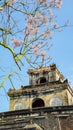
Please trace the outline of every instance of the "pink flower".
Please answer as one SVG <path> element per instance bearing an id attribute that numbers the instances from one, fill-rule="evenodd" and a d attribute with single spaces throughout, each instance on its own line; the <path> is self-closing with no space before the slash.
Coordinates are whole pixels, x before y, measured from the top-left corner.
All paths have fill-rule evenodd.
<path id="1" fill-rule="evenodd" d="M 41 56 L 45 57 L 46 56 L 46 52 L 44 50 L 42 53 L 41 51 Z"/>
<path id="2" fill-rule="evenodd" d="M 56 5 L 57 10 L 58 9 L 60 9 L 60 4 L 58 2 Z"/>
<path id="3" fill-rule="evenodd" d="M 31 24 L 27 24 L 29 25 L 25 28 L 29 31 L 33 30 L 32 29 L 32 25 Z"/>
<path id="4" fill-rule="evenodd" d="M 39 3 L 45 6 L 48 6 L 48 1 L 46 0 L 38 0 Z"/>
<path id="5" fill-rule="evenodd" d="M 53 7 L 54 5 L 54 1 L 51 1 L 50 3 L 50 7 Z"/>
<path id="6" fill-rule="evenodd" d="M 39 2 L 40 4 L 44 2 L 44 0 L 39 0 Z"/>
<path id="7" fill-rule="evenodd" d="M 33 46 L 32 50 L 33 48 L 33 54 L 39 55 L 37 54 L 39 54 L 40 46 L 38 45 L 34 46 Z"/>
<path id="8" fill-rule="evenodd" d="M 34 20 L 34 18 L 31 14 L 29 17 L 29 21 L 30 25 Z"/>
<path id="9" fill-rule="evenodd" d="M 50 8 L 48 11 L 51 15 L 52 11 Z"/>
<path id="10" fill-rule="evenodd" d="M 54 14 L 52 13 L 50 13 L 50 18 L 53 19 L 54 18 Z"/>
<path id="11" fill-rule="evenodd" d="M 43 34 L 43 36 L 45 39 L 48 38 L 52 38 L 52 36 L 53 32 L 50 30 L 46 30 L 46 33 Z"/>
<path id="12" fill-rule="evenodd" d="M 14 4 L 19 0 L 8 0 L 9 3 Z"/>
<path id="13" fill-rule="evenodd" d="M 59 3 L 61 6 L 62 4 L 62 0 L 59 0 L 58 4 Z"/>
<path id="14" fill-rule="evenodd" d="M 35 27 L 33 31 L 34 34 L 38 33 L 39 29 L 40 28 Z"/>
<path id="15" fill-rule="evenodd" d="M 57 1 L 58 0 L 54 0 L 55 4 Z"/>
<path id="16" fill-rule="evenodd" d="M 38 13 L 37 16 L 38 19 L 42 18 L 42 14 L 40 13 Z"/>
<path id="17" fill-rule="evenodd" d="M 48 17 L 46 15 L 45 17 L 44 15 L 43 20 L 44 23 L 48 23 L 49 21 Z"/>
<path id="18" fill-rule="evenodd" d="M 12 45 L 13 43 L 14 47 L 17 47 L 23 44 L 24 42 L 24 41 L 16 39 L 17 38 L 12 38 L 14 39 L 10 39 L 12 40 Z"/>

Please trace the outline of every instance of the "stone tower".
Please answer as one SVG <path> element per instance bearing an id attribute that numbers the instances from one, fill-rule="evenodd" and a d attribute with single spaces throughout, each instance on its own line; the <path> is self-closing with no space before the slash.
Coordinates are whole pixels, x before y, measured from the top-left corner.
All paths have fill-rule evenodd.
<path id="1" fill-rule="evenodd" d="M 68 82 L 68 80 L 64 79 L 64 76 L 60 73 L 55 64 L 53 64 L 47 67 L 37 69 L 33 70 L 28 70 L 29 78 L 29 86 L 22 86 L 21 89 L 17 90 L 9 90 L 8 94 L 10 98 L 10 111 L 16 110 L 27 109 L 39 108 L 46 107 L 61 106 L 65 106 L 72 105 L 73 103 L 73 93 L 71 88 Z"/>
<path id="2" fill-rule="evenodd" d="M 18 90 L 14 90 L 14 89 L 9 90 L 8 94 L 10 98 L 10 111 L 2 113 L 0 113 L 0 130 L 73 130 L 73 91 L 70 86 L 67 79 L 64 79 L 64 76 L 60 73 L 55 64 L 50 65 L 50 66 L 33 70 L 28 70 L 29 78 L 29 85 L 27 86 L 20 86 L 22 87 Z"/>

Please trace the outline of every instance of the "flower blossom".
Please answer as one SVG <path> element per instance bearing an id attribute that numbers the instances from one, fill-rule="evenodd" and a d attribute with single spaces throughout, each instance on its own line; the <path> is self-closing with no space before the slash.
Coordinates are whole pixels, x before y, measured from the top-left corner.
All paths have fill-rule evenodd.
<path id="1" fill-rule="evenodd" d="M 48 1 L 46 0 L 38 0 L 39 4 L 41 4 L 45 6 L 48 6 Z"/>
<path id="2" fill-rule="evenodd" d="M 14 47 L 17 47 L 23 44 L 24 42 L 24 41 L 16 39 L 17 38 L 12 38 L 14 39 L 10 39 L 12 40 L 12 45 L 13 43 Z"/>
<path id="3" fill-rule="evenodd" d="M 55 15 L 52 13 L 50 13 L 50 19 L 53 19 Z"/>
<path id="4" fill-rule="evenodd" d="M 46 30 L 46 33 L 43 34 L 43 36 L 45 39 L 50 38 L 51 40 L 53 32 L 50 30 Z"/>
<path id="5" fill-rule="evenodd" d="M 29 21 L 30 25 L 34 20 L 34 18 L 31 14 L 29 17 Z"/>
<path id="6" fill-rule="evenodd" d="M 55 4 L 57 1 L 58 0 L 54 0 Z"/>
<path id="7" fill-rule="evenodd" d="M 59 0 L 58 4 L 62 5 L 62 0 Z"/>
<path id="8" fill-rule="evenodd" d="M 38 13 L 37 16 L 38 19 L 42 18 L 42 14 L 40 13 Z"/>
<path id="9" fill-rule="evenodd" d="M 45 60 L 46 56 L 47 56 L 45 51 L 43 51 L 41 52 L 42 60 Z"/>
<path id="10" fill-rule="evenodd" d="M 60 8 L 62 4 L 62 0 L 59 0 L 56 4 L 56 8 L 59 9 L 60 9 Z"/>
<path id="11" fill-rule="evenodd" d="M 33 30 L 32 29 L 32 25 L 31 24 L 27 24 L 29 25 L 25 28 L 29 31 Z"/>
<path id="12" fill-rule="evenodd" d="M 8 0 L 9 3 L 14 4 L 19 0 Z"/>
<path id="13" fill-rule="evenodd" d="M 44 15 L 43 20 L 44 23 L 48 23 L 49 21 L 48 17 L 46 15 L 45 17 Z"/>
<path id="14" fill-rule="evenodd" d="M 38 45 L 34 45 L 36 46 L 33 46 L 32 50 L 33 48 L 33 54 L 39 55 L 37 54 L 39 54 L 40 46 Z"/>
<path id="15" fill-rule="evenodd" d="M 40 4 L 48 1 L 46 0 L 39 0 L 39 2 Z"/>
<path id="16" fill-rule="evenodd" d="M 45 57 L 46 56 L 46 52 L 44 51 L 42 51 L 41 54 L 41 56 Z"/>
<path id="17" fill-rule="evenodd" d="M 33 34 L 34 34 L 38 33 L 39 29 L 39 28 L 35 26 L 33 30 Z"/>
<path id="18" fill-rule="evenodd" d="M 50 3 L 50 7 L 53 7 L 54 5 L 54 1 L 51 1 Z"/>

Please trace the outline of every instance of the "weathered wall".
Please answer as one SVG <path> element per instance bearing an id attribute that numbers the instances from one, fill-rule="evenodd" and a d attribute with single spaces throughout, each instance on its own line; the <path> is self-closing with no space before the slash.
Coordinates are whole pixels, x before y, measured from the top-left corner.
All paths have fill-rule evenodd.
<path id="1" fill-rule="evenodd" d="M 68 102 L 69 105 L 73 105 L 73 97 L 71 93 L 69 93 L 71 92 L 67 90 Z"/>
<path id="2" fill-rule="evenodd" d="M 50 92 L 47 94 L 45 94 L 41 95 L 41 93 L 38 97 L 34 96 L 33 98 L 33 96 L 29 98 L 29 96 L 22 96 L 15 99 L 16 98 L 11 99 L 10 102 L 10 110 L 14 110 L 14 108 L 15 104 L 19 102 L 24 104 L 24 109 L 32 108 L 32 103 L 34 99 L 39 98 L 43 100 L 45 105 L 45 107 L 47 107 L 51 106 L 50 102 L 52 98 L 56 97 L 62 100 L 62 104 L 63 106 L 68 105 L 68 98 L 69 96 L 67 94 L 67 90 L 60 90 L 62 91 L 57 92 L 59 91 L 55 92 L 50 93 Z M 55 103 L 54 102 L 54 104 L 55 104 Z"/>

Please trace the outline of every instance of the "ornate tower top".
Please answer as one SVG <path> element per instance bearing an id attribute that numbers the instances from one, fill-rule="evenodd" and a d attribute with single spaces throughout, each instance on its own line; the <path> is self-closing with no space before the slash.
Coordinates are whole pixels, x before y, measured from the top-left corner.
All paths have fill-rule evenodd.
<path id="1" fill-rule="evenodd" d="M 47 67 L 37 69 L 33 70 L 28 70 L 29 78 L 29 86 L 20 86 L 22 87 L 18 90 L 14 90 L 16 89 L 9 90 L 8 94 L 10 98 L 10 110 L 16 110 L 25 109 L 29 109 L 41 107 L 41 108 L 43 107 L 60 106 L 72 105 L 73 103 L 73 92 L 68 82 L 68 80 L 64 80 L 64 77 L 57 68 L 55 64 L 53 64 Z"/>
<path id="2" fill-rule="evenodd" d="M 64 76 L 60 73 L 55 64 L 54 64 L 50 65 L 50 66 L 37 69 L 33 70 L 29 69 L 28 71 L 29 77 L 29 84 L 32 85 L 37 85 L 49 82 L 49 83 L 52 82 L 59 81 L 57 80 L 63 81 L 64 80 Z"/>

